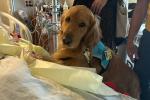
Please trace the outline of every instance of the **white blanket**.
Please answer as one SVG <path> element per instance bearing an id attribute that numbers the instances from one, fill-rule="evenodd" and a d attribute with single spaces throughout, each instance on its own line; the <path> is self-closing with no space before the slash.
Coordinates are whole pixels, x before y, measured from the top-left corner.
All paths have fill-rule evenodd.
<path id="1" fill-rule="evenodd" d="M 7 58 L 0 60 L 0 100 L 135 100 L 127 96 L 122 95 L 109 97 L 101 96 L 97 96 L 81 90 L 75 89 L 74 88 L 68 89 L 60 85 L 53 81 L 48 81 L 48 82 L 44 80 L 44 81 L 41 80 L 33 77 L 30 72 L 28 68 L 26 63 L 22 60 L 16 57 L 7 57 Z"/>
<path id="2" fill-rule="evenodd" d="M 26 63 L 19 59 L 14 57 L 9 57 L 2 60 L 0 60 L 0 100 L 85 100 L 85 99 L 77 94 L 70 91 L 71 90 L 66 89 L 59 85 L 53 82 L 42 82 L 42 81 L 31 76 L 30 72 L 27 67 Z"/>

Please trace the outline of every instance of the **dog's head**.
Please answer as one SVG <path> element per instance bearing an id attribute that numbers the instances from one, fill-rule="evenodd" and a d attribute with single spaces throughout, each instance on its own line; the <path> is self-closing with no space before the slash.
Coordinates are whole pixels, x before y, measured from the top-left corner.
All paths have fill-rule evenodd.
<path id="1" fill-rule="evenodd" d="M 95 17 L 91 11 L 87 7 L 82 5 L 77 5 L 79 6 L 74 6 L 72 7 L 68 10 L 64 12 L 61 18 L 61 31 L 59 33 L 59 47 L 68 48 L 72 48 L 72 49 L 76 48 L 80 45 L 83 45 L 87 47 L 91 47 L 95 46 L 95 45 L 101 38 L 102 37 L 100 29 L 97 18 Z"/>

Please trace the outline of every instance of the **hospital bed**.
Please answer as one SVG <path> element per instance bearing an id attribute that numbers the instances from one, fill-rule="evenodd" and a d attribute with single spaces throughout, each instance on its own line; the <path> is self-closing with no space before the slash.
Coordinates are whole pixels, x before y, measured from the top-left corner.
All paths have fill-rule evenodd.
<path id="1" fill-rule="evenodd" d="M 47 52 L 43 49 L 38 46 L 33 45 L 32 43 L 32 39 L 31 34 L 27 27 L 23 24 L 13 17 L 5 13 L 1 12 L 0 13 L 0 56 L 3 55 L 0 58 L 0 100 L 135 100 L 135 99 L 117 92 L 102 83 L 102 77 L 93 72 L 89 71 L 85 69 L 75 68 L 61 65 L 39 59 L 33 57 L 28 53 L 34 52 L 43 57 L 49 57 Z M 13 31 L 16 24 L 19 25 L 21 39 L 19 43 L 13 43 L 13 41 L 9 41 L 10 34 L 9 33 Z M 2 19 L 2 16 L 6 18 L 6 20 Z M 27 50 L 28 52 L 25 51 Z"/>

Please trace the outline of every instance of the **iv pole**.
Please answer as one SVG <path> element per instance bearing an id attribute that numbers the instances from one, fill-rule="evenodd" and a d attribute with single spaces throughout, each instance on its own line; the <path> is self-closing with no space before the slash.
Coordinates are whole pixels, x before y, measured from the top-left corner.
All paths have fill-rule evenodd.
<path id="1" fill-rule="evenodd" d="M 59 0 L 52 0 L 52 22 L 54 25 L 53 24 L 54 27 L 53 28 L 54 30 L 58 30 L 58 3 L 57 5 L 58 1 Z M 54 50 L 58 49 L 57 48 L 57 42 L 58 44 L 57 40 L 58 42 L 57 35 L 55 34 L 53 35 L 54 41 L 53 40 L 54 44 Z"/>
<path id="2" fill-rule="evenodd" d="M 57 5 L 58 0 L 52 0 L 52 23 L 57 24 L 58 23 L 58 19 L 57 14 L 58 14 Z"/>

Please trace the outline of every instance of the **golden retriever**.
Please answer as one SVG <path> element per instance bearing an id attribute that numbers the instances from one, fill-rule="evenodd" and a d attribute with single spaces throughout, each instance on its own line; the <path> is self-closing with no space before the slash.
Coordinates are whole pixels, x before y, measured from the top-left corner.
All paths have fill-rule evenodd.
<path id="1" fill-rule="evenodd" d="M 82 5 L 77 5 L 79 6 L 74 6 L 72 7 L 68 10 L 64 12 L 61 18 L 61 30 L 58 35 L 58 49 L 54 54 L 53 56 L 52 56 L 55 61 L 55 62 L 66 65 L 71 66 L 88 67 L 92 67 L 96 68 L 98 74 L 99 73 L 100 73 L 102 69 L 100 65 L 100 60 L 93 57 L 92 56 L 91 52 L 93 47 L 99 42 L 102 37 L 101 31 L 99 28 L 99 24 L 97 23 L 97 19 L 90 10 L 86 7 Z M 116 84 L 122 91 L 126 92 L 131 96 L 135 98 L 139 98 L 139 92 L 140 94 L 139 87 L 139 82 L 137 77 L 133 70 L 130 69 L 122 60 L 118 55 L 113 54 L 111 59 L 109 65 L 108 69 L 103 73 L 101 74 L 103 77 L 103 82 L 112 82 Z M 84 57 L 84 52 L 88 47 L 89 54 L 89 58 Z M 91 60 L 88 63 L 87 59 Z"/>

